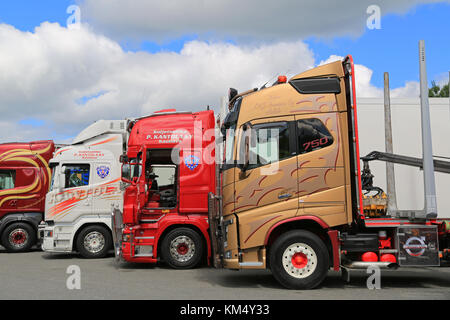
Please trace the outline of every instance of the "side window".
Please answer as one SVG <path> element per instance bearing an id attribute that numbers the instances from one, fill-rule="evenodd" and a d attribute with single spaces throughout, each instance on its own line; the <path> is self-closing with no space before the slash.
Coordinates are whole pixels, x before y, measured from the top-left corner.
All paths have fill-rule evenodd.
<path id="1" fill-rule="evenodd" d="M 10 189 L 14 189 L 15 187 L 16 174 L 15 170 L 0 170 L 0 190 Z"/>
<path id="2" fill-rule="evenodd" d="M 149 201 L 157 205 L 158 208 L 171 208 L 176 207 L 177 199 L 176 195 L 177 187 L 175 182 L 176 178 L 176 171 L 177 167 L 174 165 L 152 165 L 149 169 L 149 177 L 151 181 L 150 194 Z"/>
<path id="3" fill-rule="evenodd" d="M 328 130 L 321 120 L 314 118 L 310 119 L 305 119 L 297 121 L 297 127 L 299 154 L 302 154 L 314 151 L 329 146 L 333 144 L 333 138 Z"/>
<path id="4" fill-rule="evenodd" d="M 252 169 L 282 160 L 291 156 L 289 138 L 289 128 L 288 123 L 278 123 L 274 124 L 268 124 L 256 125 L 246 130 L 251 130 L 250 136 L 249 157 L 249 162 L 248 169 Z M 246 133 L 243 131 L 240 147 L 240 159 L 243 159 L 243 155 L 245 152 L 245 141 Z"/>
<path id="5" fill-rule="evenodd" d="M 176 167 L 174 166 L 160 166 L 156 165 L 152 167 L 152 172 L 156 177 L 155 179 L 157 182 L 158 187 L 173 187 L 175 182 Z"/>
<path id="6" fill-rule="evenodd" d="M 86 164 L 80 165 L 72 165 L 68 164 L 70 165 L 64 165 L 65 169 L 65 188 L 81 187 L 89 184 L 90 165 Z"/>

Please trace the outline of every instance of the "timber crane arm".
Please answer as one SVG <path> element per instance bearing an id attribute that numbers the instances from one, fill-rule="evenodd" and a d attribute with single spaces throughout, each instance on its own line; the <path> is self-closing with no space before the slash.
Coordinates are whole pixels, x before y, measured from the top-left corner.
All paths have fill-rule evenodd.
<path id="1" fill-rule="evenodd" d="M 360 159 L 365 163 L 370 161 L 377 160 L 399 164 L 410 166 L 418 167 L 422 169 L 423 167 L 423 159 L 419 158 L 388 153 L 376 151 L 371 152 Z M 446 173 L 450 173 L 450 161 L 437 160 L 433 160 L 434 166 L 434 171 Z"/>

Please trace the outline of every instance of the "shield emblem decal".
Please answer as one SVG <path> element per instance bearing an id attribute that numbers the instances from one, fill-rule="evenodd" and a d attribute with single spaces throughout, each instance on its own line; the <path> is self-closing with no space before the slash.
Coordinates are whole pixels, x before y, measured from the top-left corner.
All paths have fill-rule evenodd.
<path id="1" fill-rule="evenodd" d="M 97 172 L 98 176 L 102 178 L 102 179 L 106 178 L 109 174 L 109 170 L 110 171 L 109 167 L 105 166 L 101 166 L 97 168 Z"/>

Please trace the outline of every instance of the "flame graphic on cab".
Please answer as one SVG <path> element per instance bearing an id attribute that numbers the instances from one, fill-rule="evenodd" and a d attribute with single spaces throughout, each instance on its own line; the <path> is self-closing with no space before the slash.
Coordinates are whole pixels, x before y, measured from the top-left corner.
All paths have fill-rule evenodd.
<path id="1" fill-rule="evenodd" d="M 0 197 L 7 196 L 0 200 L 0 208 L 6 201 L 13 200 L 29 199 L 42 196 L 38 192 L 50 181 L 51 173 L 48 162 L 41 156 L 49 151 L 52 145 L 48 145 L 47 147 L 39 150 L 15 149 L 10 150 L 1 154 L 0 155 L 0 163 L 14 162 L 22 162 L 32 166 L 33 167 L 38 169 L 43 166 L 45 169 L 42 174 L 40 173 L 36 175 L 34 181 L 29 185 L 6 190 L 0 191 Z M 30 195 L 24 195 L 28 193 L 34 193 Z M 41 202 L 43 199 L 39 199 Z"/>

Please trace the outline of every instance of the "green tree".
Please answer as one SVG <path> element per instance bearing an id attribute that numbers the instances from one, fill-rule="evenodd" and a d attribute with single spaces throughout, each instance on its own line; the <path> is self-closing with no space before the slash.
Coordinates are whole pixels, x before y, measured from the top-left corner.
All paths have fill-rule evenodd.
<path id="1" fill-rule="evenodd" d="M 442 87 L 442 88 L 438 85 L 437 85 L 435 81 L 433 81 L 431 82 L 432 86 L 433 87 L 429 88 L 429 97 L 449 97 L 449 85 L 447 84 Z"/>

